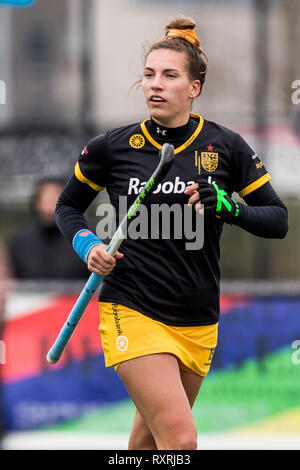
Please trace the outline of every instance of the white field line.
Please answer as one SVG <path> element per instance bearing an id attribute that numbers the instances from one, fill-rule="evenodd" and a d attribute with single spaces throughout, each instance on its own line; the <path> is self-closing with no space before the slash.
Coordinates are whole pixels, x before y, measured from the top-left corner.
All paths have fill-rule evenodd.
<path id="1" fill-rule="evenodd" d="M 73 432 L 31 432 L 20 432 L 10 433 L 5 436 L 2 443 L 2 450 L 70 450 L 74 449 L 87 450 L 127 450 L 128 435 L 124 434 L 101 434 L 88 432 L 84 434 Z M 202 434 L 198 435 L 198 450 L 300 450 L 300 435 L 271 435 L 269 436 L 260 434 L 255 436 L 252 434 L 240 436 L 236 435 L 225 434 Z"/>

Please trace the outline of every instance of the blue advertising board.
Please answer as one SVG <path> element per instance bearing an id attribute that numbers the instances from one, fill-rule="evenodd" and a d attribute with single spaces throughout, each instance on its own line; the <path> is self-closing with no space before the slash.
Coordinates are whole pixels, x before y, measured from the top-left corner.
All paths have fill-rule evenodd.
<path id="1" fill-rule="evenodd" d="M 31 6 L 35 4 L 37 0 L 0 0 L 0 6 L 2 5 L 18 7 L 24 7 Z"/>

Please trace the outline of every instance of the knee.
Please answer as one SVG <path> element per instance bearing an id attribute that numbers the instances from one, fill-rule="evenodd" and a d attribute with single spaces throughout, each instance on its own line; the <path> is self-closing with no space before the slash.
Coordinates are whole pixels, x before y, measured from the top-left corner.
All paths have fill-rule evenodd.
<path id="1" fill-rule="evenodd" d="M 175 450 L 197 450 L 197 435 L 196 431 L 190 430 L 188 431 L 180 431 L 176 433 L 173 437 L 173 446 Z"/>
<path id="2" fill-rule="evenodd" d="M 150 432 L 132 432 L 130 436 L 128 446 L 128 450 L 155 450 L 157 449 L 156 444 L 152 435 Z"/>
<path id="3" fill-rule="evenodd" d="M 161 434 L 159 439 L 157 441 L 158 449 L 165 450 L 197 450 L 197 432 L 195 428 L 191 426 L 173 426 L 168 428 L 165 432 Z"/>
<path id="4" fill-rule="evenodd" d="M 142 420 L 139 416 L 137 416 L 134 423 L 129 439 L 128 450 L 155 450 L 157 449 L 155 441 L 152 434 L 149 429 Z"/>

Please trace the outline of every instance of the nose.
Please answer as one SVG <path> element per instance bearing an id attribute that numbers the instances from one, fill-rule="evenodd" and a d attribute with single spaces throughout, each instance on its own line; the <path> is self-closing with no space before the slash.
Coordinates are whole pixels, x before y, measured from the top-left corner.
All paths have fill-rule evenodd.
<path id="1" fill-rule="evenodd" d="M 154 90 L 162 89 L 163 87 L 163 85 L 162 80 L 160 75 L 156 74 L 153 78 L 151 82 L 151 88 Z"/>

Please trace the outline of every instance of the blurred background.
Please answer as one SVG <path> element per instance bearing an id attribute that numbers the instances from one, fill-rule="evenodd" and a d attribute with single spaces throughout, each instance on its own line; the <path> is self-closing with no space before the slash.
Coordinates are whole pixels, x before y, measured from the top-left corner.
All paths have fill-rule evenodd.
<path id="1" fill-rule="evenodd" d="M 212 369 L 201 390 L 194 409 L 200 449 L 283 448 L 300 449 L 300 93 L 300 4 L 298 0 L 47 0 L 0 0 L 0 278 L 0 317 L 2 321 L 0 352 L 2 449 L 79 449 L 125 449 L 134 411 L 127 394 L 114 371 L 105 368 L 98 332 L 98 298 L 93 299 L 58 365 L 48 366 L 45 357 L 84 284 L 88 274 L 53 226 L 53 208 L 63 181 L 71 175 L 77 159 L 89 139 L 109 128 L 145 120 L 147 113 L 141 90 L 129 89 L 143 72 L 143 53 L 149 44 L 163 36 L 165 26 L 173 16 L 186 15 L 195 19 L 203 48 L 209 58 L 209 70 L 201 97 L 194 104 L 193 111 L 240 133 L 260 156 L 272 177 L 272 183 L 288 207 L 290 230 L 285 240 L 267 240 L 255 237 L 235 227 L 225 226 L 222 242 L 221 268 L 222 274 L 220 334 Z M 103 191 L 86 214 L 93 229 L 97 223 L 96 206 L 108 198 Z"/>

